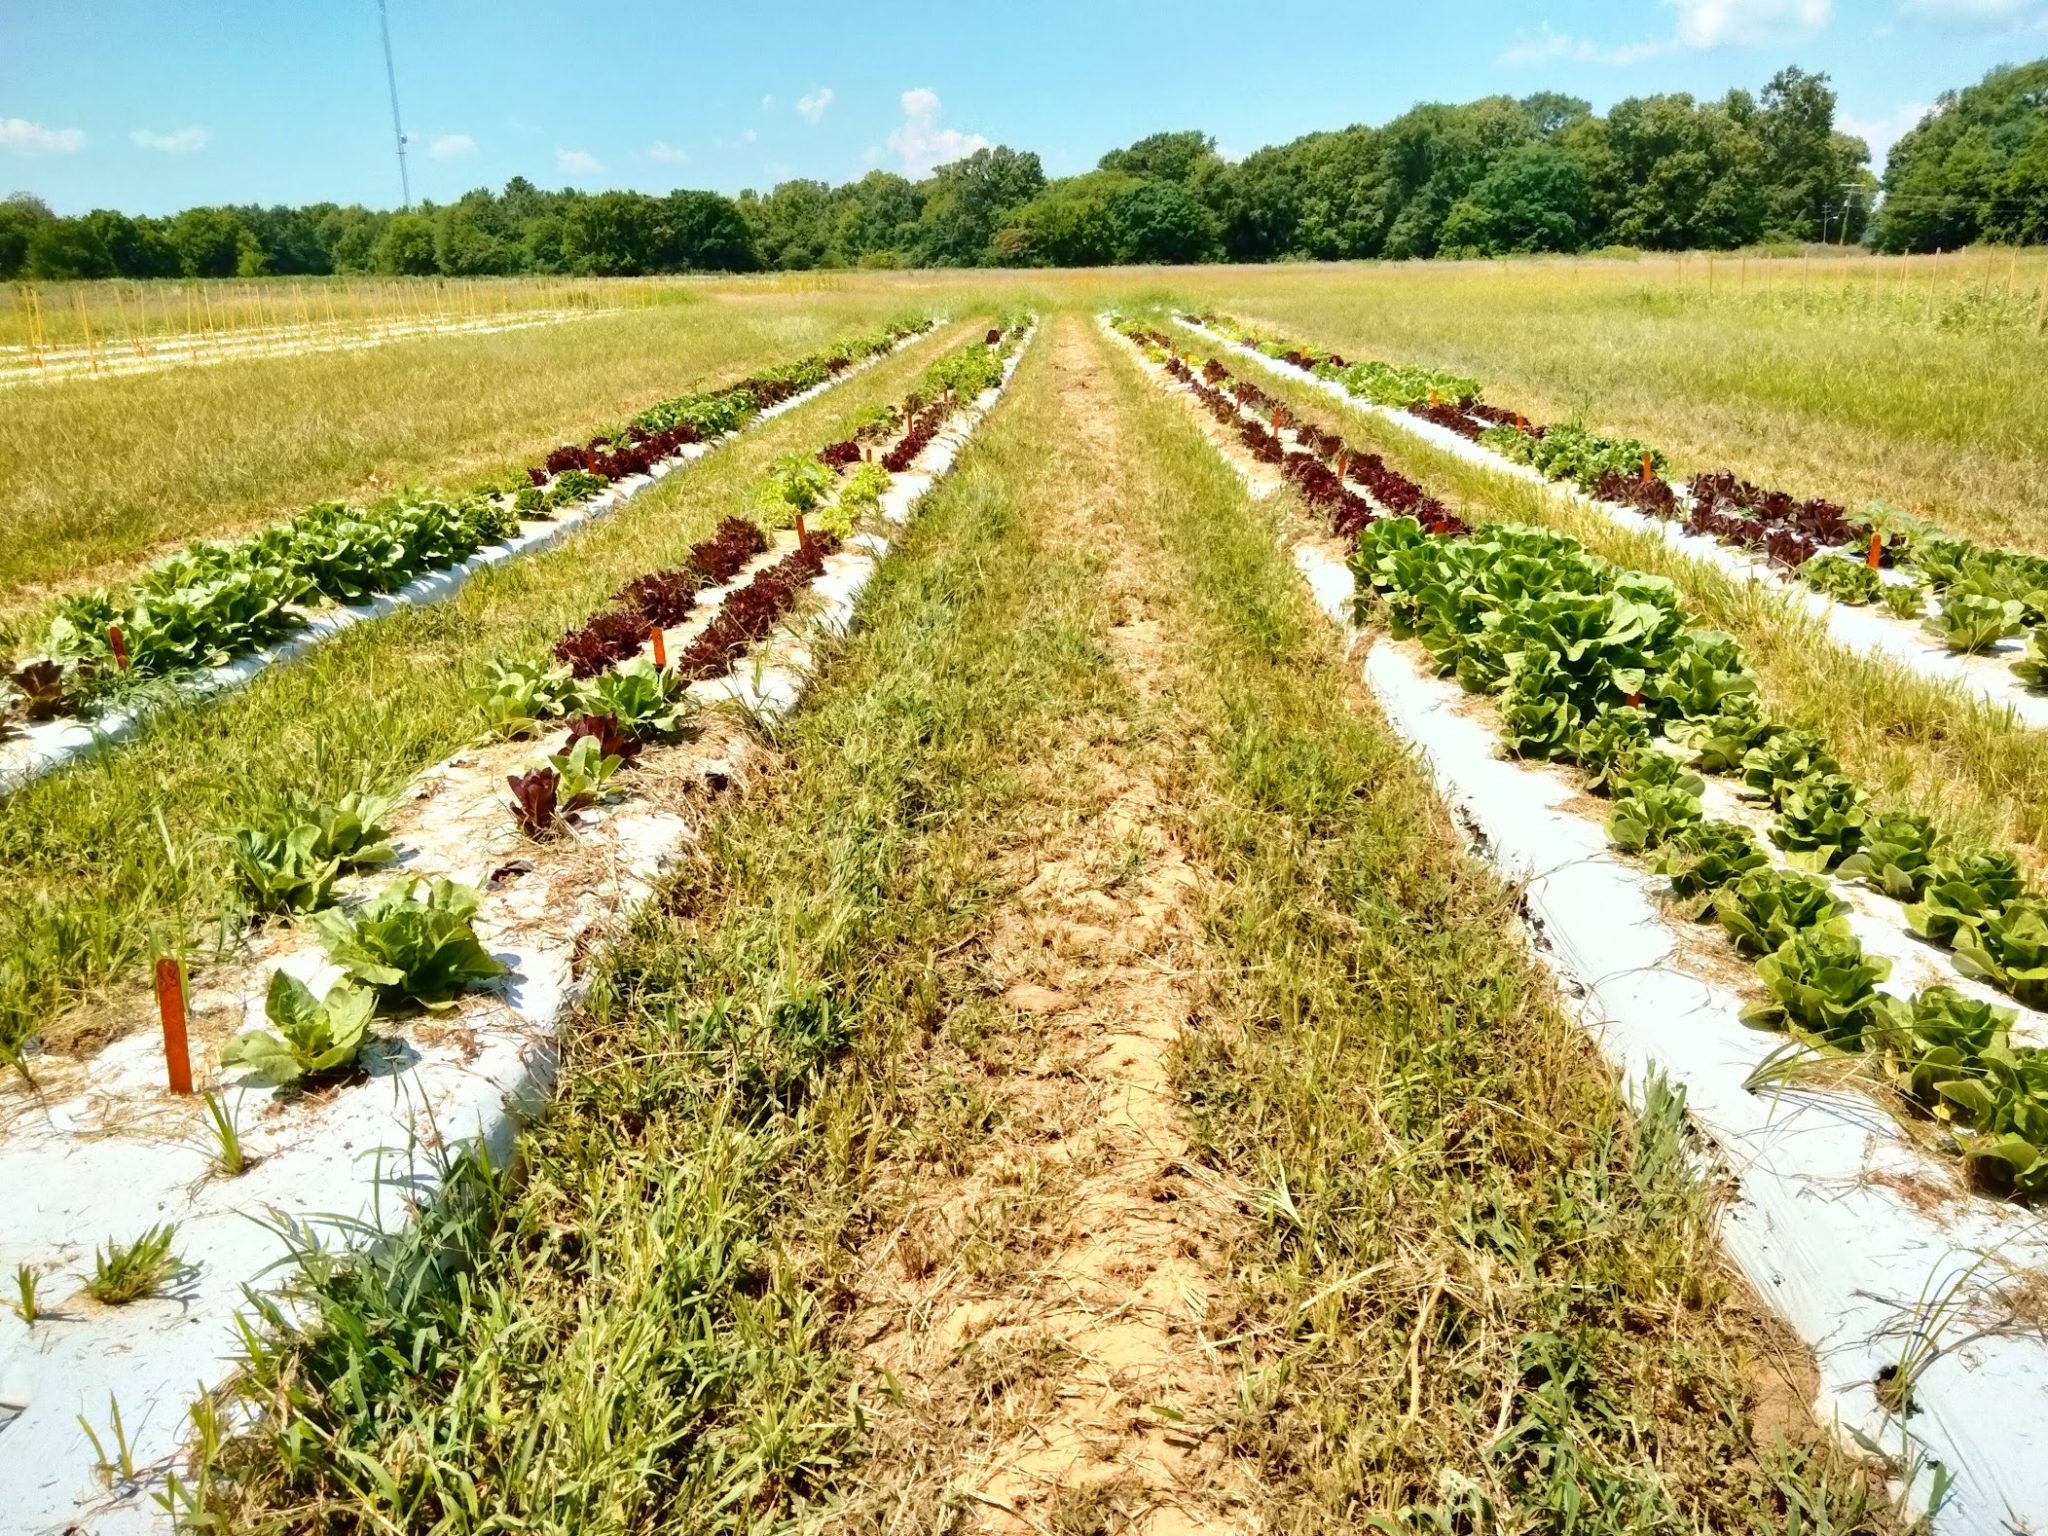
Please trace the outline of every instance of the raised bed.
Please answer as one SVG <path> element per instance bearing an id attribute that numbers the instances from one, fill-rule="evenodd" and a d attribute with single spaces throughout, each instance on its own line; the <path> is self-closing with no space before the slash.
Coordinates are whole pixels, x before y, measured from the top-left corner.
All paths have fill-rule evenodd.
<path id="1" fill-rule="evenodd" d="M 506 776 L 538 755 L 530 740 L 465 750 L 416 779 L 393 822 L 399 872 L 455 878 L 485 893 L 477 933 L 509 972 L 495 987 L 466 995 L 450 1014 L 405 1020 L 366 1077 L 292 1100 L 236 1090 L 214 1066 L 221 1046 L 244 1025 L 261 1023 L 268 976 L 280 968 L 321 992 L 338 971 L 301 928 L 267 932 L 246 961 L 200 976 L 190 1020 L 196 1076 L 238 1106 L 251 1167 L 234 1178 L 217 1172 L 198 1101 L 166 1092 L 161 1041 L 144 1026 L 85 1061 L 39 1063 L 40 1092 L 0 1096 L 0 1186 L 10 1191 L 0 1268 L 40 1267 L 48 1319 L 28 1329 L 11 1313 L 0 1314 L 0 1499 L 9 1528 L 116 1533 L 170 1528 L 155 1500 L 180 1457 L 193 1392 L 218 1388 L 240 1358 L 233 1319 L 247 1285 L 272 1285 L 289 1248 L 278 1226 L 320 1227 L 330 1241 L 356 1241 L 390 1228 L 435 1191 L 449 1156 L 470 1143 L 507 1157 L 522 1121 L 543 1108 L 558 1066 L 560 1030 L 582 989 L 590 956 L 699 834 L 711 801 L 756 770 L 762 748 L 742 717 L 774 718 L 797 704 L 811 675 L 813 635 L 844 633 L 896 526 L 905 523 L 1000 397 L 1031 339 L 1027 330 L 1005 357 L 998 386 L 954 407 L 878 501 L 877 527 L 824 558 L 802 604 L 728 674 L 692 686 L 704 710 L 700 736 L 642 752 L 615 797 L 580 813 L 567 834 L 538 843 L 518 831 L 506 807 Z M 112 1307 L 82 1298 L 95 1245 L 169 1220 L 188 1268 L 168 1293 Z M 723 585 L 699 591 L 690 618 L 668 633 L 680 642 L 716 617 L 725 598 L 798 548 L 797 535 L 782 534 Z M 111 1402 L 119 1405 L 136 1475 L 104 1479 L 80 1419 L 112 1450 Z"/>
<path id="2" fill-rule="evenodd" d="M 89 720 L 69 716 L 26 724 L 11 738 L 0 731 L 0 794 L 130 737 L 166 699 L 194 702 L 243 686 L 269 667 L 291 661 L 346 630 L 406 608 L 427 606 L 449 599 L 481 571 L 554 546 L 585 525 L 607 515 L 654 484 L 756 426 L 801 407 L 928 333 L 930 324 L 863 362 L 846 367 L 807 389 L 760 410 L 731 431 L 705 441 L 687 443 L 643 471 L 619 478 L 587 497 L 558 508 L 547 519 L 523 518 L 517 533 L 458 562 L 420 574 L 393 591 L 355 603 L 310 609 L 290 634 L 217 667 L 167 676 L 161 694 L 139 704 L 117 705 Z M 6 684 L 0 680 L 0 711 L 4 711 Z"/>
<path id="3" fill-rule="evenodd" d="M 1188 319 L 1175 322 L 1226 354 L 1252 363 L 1265 372 L 1318 389 L 1348 409 L 1382 419 L 1464 461 L 1516 477 L 1567 498 L 1630 530 L 1652 532 L 1676 550 L 1742 579 L 1774 590 L 1823 623 L 1830 639 L 1849 651 L 1888 660 L 1929 681 L 1956 687 L 1996 709 L 2010 709 L 2016 720 L 2030 727 L 2048 726 L 2048 695 L 2030 689 L 2010 668 L 2022 647 L 2007 641 L 1980 655 L 1952 653 L 1914 620 L 1895 616 L 1882 608 L 1844 604 L 1789 577 L 1772 560 L 1615 501 L 1599 499 L 1571 484 L 1551 480 L 1531 465 L 1518 463 L 1438 420 L 1358 398 L 1339 383 L 1277 359 Z M 1690 501 L 1684 487 L 1671 487 L 1673 495 Z"/>
<path id="4" fill-rule="evenodd" d="M 2032 1208 L 1976 1193 L 1955 1162 L 1855 1086 L 1816 1073 L 1779 1074 L 1785 1038 L 1745 1026 L 1741 1011 L 1759 989 L 1715 934 L 1676 916 L 1657 879 L 1611 848 L 1602 810 L 1568 769 L 1504 757 L 1493 704 L 1442 676 L 1421 646 L 1357 628 L 1358 588 L 1340 542 L 1296 529 L 1286 543 L 1317 604 L 1363 653 L 1362 677 L 1392 728 L 1416 752 L 1477 853 L 1524 892 L 1527 938 L 1638 1103 L 1657 1081 L 1682 1088 L 1703 1155 L 1730 1190 L 1718 1224 L 1723 1243 L 1751 1283 L 1812 1348 L 1821 1378 L 1816 1417 L 1886 1453 L 1917 1503 L 1941 1502 L 1937 1529 L 1984 1533 L 2033 1528 L 2048 1505 L 2048 1429 L 2037 1410 L 2048 1388 L 2048 1324 L 2038 1301 L 2048 1277 L 2048 1230 Z M 1853 926 L 1907 970 L 1892 985 L 1955 980 L 1945 957 L 1899 933 L 1894 903 L 1878 898 L 1858 902 Z M 1193 401 L 1166 369 L 1140 358 L 1150 376 Z M 2032 1013 L 2021 1022 L 2038 1042 L 2043 1020 Z M 1725 801 L 1711 812 L 1741 814 Z"/>

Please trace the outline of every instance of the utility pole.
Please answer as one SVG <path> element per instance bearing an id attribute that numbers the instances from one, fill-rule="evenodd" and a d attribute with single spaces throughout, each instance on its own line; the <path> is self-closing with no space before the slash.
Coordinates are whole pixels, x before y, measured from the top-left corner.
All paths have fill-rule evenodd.
<path id="1" fill-rule="evenodd" d="M 401 125 L 393 59 L 389 32 L 386 0 L 378 0 L 380 26 L 391 106 L 397 157 L 400 171 L 403 202 L 404 209 L 410 210 L 409 176 L 406 165 L 406 139 Z"/>

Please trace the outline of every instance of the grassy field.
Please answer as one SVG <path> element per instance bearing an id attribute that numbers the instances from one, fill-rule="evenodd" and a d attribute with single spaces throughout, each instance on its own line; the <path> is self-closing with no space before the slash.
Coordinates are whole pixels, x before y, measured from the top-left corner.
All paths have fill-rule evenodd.
<path id="1" fill-rule="evenodd" d="M 888 319 L 902 299 L 879 288 L 860 294 L 798 297 L 745 290 L 682 293 L 687 300 L 526 330 L 271 359 L 113 379 L 86 379 L 10 391 L 0 415 L 0 639 L 10 618 L 30 641 L 29 617 L 53 592 L 119 581 L 143 561 L 189 540 L 247 531 L 319 500 L 361 500 L 417 482 L 454 489 L 523 468 L 562 442 L 582 440 L 659 400 L 719 385 Z"/>
<path id="2" fill-rule="evenodd" d="M 2048 334 L 2037 321 L 2040 298 L 2048 293 L 2048 254 L 1988 253 L 1941 259 L 1770 261 L 1728 258 L 1675 260 L 1505 263 L 1188 271 L 1175 284 L 1187 296 L 1354 356 L 1439 366 L 1477 377 L 1492 398 L 1539 421 L 1572 420 L 1662 446 L 1680 474 L 1725 469 L 1802 496 L 1822 495 L 1852 508 L 1882 499 L 1973 537 L 2048 553 L 2048 485 L 2041 472 L 2048 443 L 2048 396 L 2034 384 L 2048 363 Z"/>
<path id="3" fill-rule="evenodd" d="M 364 624 L 219 701 L 167 708 L 123 746 L 0 798 L 0 1046 L 83 1054 L 145 1011 L 145 960 L 168 947 L 201 966 L 240 930 L 226 837 L 292 791 L 394 790 L 475 739 L 474 681 L 492 658 L 536 659 L 634 575 L 676 563 L 725 516 L 753 514 L 777 461 L 839 439 L 997 312 L 1029 304 L 1043 322 L 1010 390 L 877 572 L 852 635 L 820 644 L 803 707 L 761 738 L 773 771 L 701 810 L 706 831 L 593 969 L 567 1033 L 558 1100 L 525 1139 L 517 1180 L 468 1164 L 411 1235 L 356 1261 L 308 1264 L 306 1326 L 277 1325 L 244 1381 L 250 1427 L 212 1449 L 203 1486 L 217 1528 L 241 1531 L 1092 1533 L 1127 1530 L 1906 1531 L 1882 1472 L 1814 1418 L 1815 1360 L 1738 1277 L 1714 1237 L 1726 1181 L 1676 1093 L 1654 1080 L 1631 1102 L 1524 939 L 1516 891 L 1476 859 L 1289 562 L 1303 502 L 1253 498 L 1196 424 L 1095 321 L 1104 306 L 1215 307 L 1354 354 L 1463 368 L 1513 404 L 1663 443 L 1681 469 L 1722 467 L 1849 503 L 1879 495 L 1975 535 L 2048 551 L 2033 288 L 2048 276 L 2033 252 L 2010 267 L 1757 259 L 1028 273 L 805 274 L 685 283 L 673 301 L 547 328 L 16 391 L 0 439 L 0 615 L 21 622 L 55 591 L 118 578 L 166 543 L 253 526 L 316 499 L 495 474 L 678 391 L 713 384 L 911 310 L 949 316 L 937 332 L 652 488 L 554 550 L 492 568 L 447 602 Z M 1301 416 L 1382 454 L 1469 519 L 1540 522 L 1675 585 L 1687 610 L 1740 642 L 1769 711 L 1819 731 L 1881 809 L 1926 811 L 2048 873 L 2048 750 L 2036 733 L 1831 644 L 1764 593 L 1285 381 L 1261 381 Z"/>
<path id="4" fill-rule="evenodd" d="M 253 1384 L 272 1415 L 216 1467 L 219 1507 L 238 1529 L 477 1529 L 481 1510 L 545 1531 L 740 1531 L 791 1518 L 852 1530 L 943 1530 L 958 1511 L 1063 1531 L 1116 1530 L 1161 1507 L 1246 1528 L 1346 1531 L 1370 1510 L 1455 1520 L 1443 1468 L 1530 1512 L 1577 1507 L 1578 1530 L 1773 1527 L 1798 1514 L 1841 1531 L 1891 1528 L 1863 1475 L 1770 1418 L 1773 1335 L 1718 1270 L 1672 1118 L 1631 1123 L 1505 928 L 1507 898 L 1474 868 L 1384 729 L 1351 709 L 1338 653 L 1274 548 L 1273 525 L 1079 315 L 1064 316 L 1021 374 L 1018 396 L 925 515 L 787 740 L 775 785 L 734 814 L 609 962 L 521 1188 L 485 1180 L 420 1240 L 463 1253 L 476 1279 L 425 1302 L 398 1292 L 416 1249 L 325 1282 L 326 1343 Z M 1580 1416 L 1498 1397 L 1542 1348 L 1569 1356 Z M 1535 1245 L 1516 1279 L 1497 1273 L 1494 1223 Z M 708 1053 L 684 1044 L 729 1020 L 757 1020 Z M 1455 1152 L 1427 1129 L 1467 1104 Z"/>

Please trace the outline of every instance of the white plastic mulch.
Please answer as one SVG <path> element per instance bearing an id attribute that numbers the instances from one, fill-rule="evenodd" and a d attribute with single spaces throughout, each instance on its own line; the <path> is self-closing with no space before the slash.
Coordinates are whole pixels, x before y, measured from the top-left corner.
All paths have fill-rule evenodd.
<path id="1" fill-rule="evenodd" d="M 1970 1192 L 1954 1159 L 1915 1143 L 1885 1109 L 1854 1089 L 1746 1086 L 1786 1040 L 1741 1024 L 1742 998 L 1726 978 L 1748 973 L 1746 962 L 1711 964 L 1714 930 L 1690 932 L 1658 902 L 1666 883 L 1620 858 L 1563 769 L 1503 758 L 1492 730 L 1457 680 L 1437 677 L 1412 648 L 1355 628 L 1355 581 L 1346 565 L 1305 541 L 1290 551 L 1318 606 L 1364 649 L 1363 677 L 1393 729 L 1415 752 L 1475 849 L 1505 880 L 1522 885 L 1530 940 L 1637 1103 L 1653 1074 L 1683 1088 L 1692 1122 L 1733 1191 L 1718 1212 L 1720 1239 L 1750 1283 L 1812 1349 L 1820 1375 L 1817 1417 L 1896 1456 L 1922 1508 L 1940 1475 L 1951 1484 L 1935 1528 L 1942 1533 L 2006 1533 L 2048 1526 L 2048 1338 L 2035 1300 L 2048 1276 L 2048 1226 L 2031 1210 Z M 1990 998 L 1997 995 L 1959 978 L 1945 955 L 1897 931 L 1897 904 L 1838 884 L 1866 947 L 1895 959 L 1892 991 L 1942 981 Z M 1878 1380 L 1914 1353 L 1928 1354 L 1903 1420 L 1879 1401 Z M 1725 786 L 1709 779 L 1710 815 L 1746 816 Z M 2040 1038 L 2042 1017 L 2024 1009 L 2020 1033 Z M 1171 387 L 1169 376 L 1140 357 L 1144 371 Z"/>
<path id="2" fill-rule="evenodd" d="M 701 739 L 647 752 L 622 778 L 620 798 L 580 815 L 573 834 L 536 845 L 515 829 L 503 778 L 541 759 L 540 743 L 509 743 L 462 752 L 417 779 L 393 825 L 402 862 L 360 882 L 370 888 L 401 872 L 451 877 L 485 892 L 478 934 L 512 973 L 493 990 L 468 995 L 452 1015 L 379 1025 L 397 1049 L 367 1080 L 293 1101 L 238 1090 L 217 1073 L 218 1048 L 246 1023 L 259 1023 L 270 970 L 287 968 L 321 993 L 336 974 L 309 933 L 285 928 L 258 941 L 251 959 L 195 977 L 192 1025 L 195 1077 L 236 1102 L 254 1166 L 235 1179 L 214 1174 L 197 1101 L 168 1095 L 154 1018 L 83 1063 L 41 1062 L 42 1094 L 0 1093 L 0 1190 L 6 1191 L 0 1278 L 23 1262 L 44 1270 L 44 1305 L 55 1315 L 31 1329 L 0 1310 L 0 1530 L 31 1532 L 165 1532 L 171 1523 L 153 1500 L 187 1440 L 186 1405 L 224 1382 L 238 1359 L 233 1321 L 245 1285 L 268 1285 L 287 1248 L 270 1221 L 361 1223 L 360 1231 L 390 1230 L 435 1190 L 446 1150 L 479 1141 L 501 1159 L 552 1089 L 561 1025 L 581 995 L 587 956 L 697 837 L 705 801 L 749 774 L 759 748 L 723 711 L 711 712 Z M 843 634 L 890 540 L 870 532 L 831 556 L 797 615 L 724 678 L 692 687 L 700 701 L 731 699 L 770 719 L 796 705 L 810 676 L 813 633 Z M 178 1251 L 189 1266 L 172 1293 L 108 1308 L 82 1295 L 96 1245 L 175 1220 Z M 1031 340 L 1028 334 L 1008 361 L 1002 383 L 959 412 L 881 499 L 882 520 L 905 524 L 1007 387 Z M 107 1487 L 78 1420 L 82 1414 L 112 1450 L 110 1400 L 118 1402 L 138 1474 Z M 704 593 L 688 631 L 708 620 L 718 599 L 792 547 L 787 537 L 725 588 Z"/>
<path id="3" fill-rule="evenodd" d="M 900 349 L 934 333 L 926 330 L 755 415 L 732 432 L 707 442 L 687 444 L 644 474 L 627 477 L 546 520 L 528 520 L 510 540 L 484 548 L 460 563 L 421 575 L 399 589 L 355 605 L 317 608 L 304 626 L 283 639 L 222 666 L 170 681 L 167 692 L 179 701 L 198 700 L 241 687 L 272 665 L 291 661 L 346 630 L 405 608 L 427 606 L 449 599 L 482 570 L 552 547 L 586 524 L 604 516 L 675 471 L 702 458 L 752 428 L 802 406 Z M 160 704 L 110 710 L 92 721 L 61 719 L 26 726 L 18 737 L 0 744 L 0 793 L 10 790 L 104 747 L 126 740 L 145 722 Z"/>

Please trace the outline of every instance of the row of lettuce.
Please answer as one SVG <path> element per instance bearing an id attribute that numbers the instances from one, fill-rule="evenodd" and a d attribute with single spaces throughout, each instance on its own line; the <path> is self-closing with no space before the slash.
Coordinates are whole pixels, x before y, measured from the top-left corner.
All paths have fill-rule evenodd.
<path id="1" fill-rule="evenodd" d="M 1974 655 L 2021 634 L 2027 643 L 2011 670 L 2031 688 L 2048 689 L 2048 558 L 1981 545 L 1943 530 L 1905 511 L 1874 502 L 1853 515 L 1833 502 L 1762 488 L 1726 471 L 1696 475 L 1677 490 L 1667 479 L 1664 453 L 1637 439 L 1606 437 L 1575 423 L 1540 425 L 1482 399 L 1478 380 L 1437 370 L 1348 360 L 1329 351 L 1255 333 L 1227 316 L 1208 314 L 1185 320 L 1339 386 L 1357 398 L 1418 416 L 1602 500 L 1685 525 L 1686 530 L 1761 555 L 1835 600 L 1855 607 L 1879 602 L 1899 618 L 1917 619 L 1952 652 Z"/>
<path id="2" fill-rule="evenodd" d="M 2033 1197 L 2048 1189 L 2048 1054 L 2011 1039 L 2018 1013 L 1939 984 L 1908 998 L 1883 989 L 1891 967 L 1856 940 L 1834 880 L 1859 882 L 1902 904 L 1901 919 L 1920 937 L 1951 950 L 1957 969 L 2033 1008 L 2048 1008 L 2048 899 L 2028 890 L 2011 852 L 1958 842 L 1931 817 L 1876 807 L 1812 731 L 1773 719 L 1734 640 L 1689 624 L 1669 580 L 1613 566 L 1562 535 L 1516 526 L 1470 528 L 1436 509 L 1418 520 L 1396 502 L 1360 515 L 1329 491 L 1363 457 L 1330 434 L 1303 424 L 1292 450 L 1278 436 L 1287 413 L 1211 359 L 1196 364 L 1158 333 L 1124 321 L 1118 328 L 1182 381 L 1261 458 L 1279 463 L 1350 541 L 1362 616 L 1376 611 L 1396 636 L 1417 640 L 1443 672 L 1495 701 L 1504 745 L 1519 757 L 1576 765 L 1590 790 L 1610 799 L 1607 835 L 1617 848 L 1652 862 L 1689 918 L 1715 922 L 1755 966 L 1768 998 L 1745 1011 L 1749 1023 L 1787 1032 L 1824 1052 L 1864 1054 L 1907 1101 L 1945 1128 L 1983 1186 Z M 1770 814 L 1771 853 L 1745 825 L 1706 816 L 1702 799 L 1707 774 L 1723 776 Z"/>
<path id="3" fill-rule="evenodd" d="M 663 401 L 582 446 L 566 445 L 508 482 L 483 483 L 460 495 L 408 491 L 365 506 L 319 503 L 246 539 L 201 542 L 160 561 L 124 590 L 81 593 L 61 601 L 37 656 L 0 673 L 0 738 L 27 722 L 91 715 L 162 680 L 223 665 L 300 631 L 325 608 L 362 603 L 515 537 L 526 522 L 550 520 L 629 476 L 646 473 L 690 444 L 715 442 L 774 406 L 890 349 L 935 323 L 922 319 L 900 321 L 719 389 Z"/>
<path id="4" fill-rule="evenodd" d="M 755 490 L 756 520 L 728 518 L 677 567 L 649 572 L 623 585 L 607 609 L 560 637 L 548 659 L 498 659 L 488 663 L 476 687 L 480 741 L 531 740 L 562 732 L 533 765 L 508 777 L 510 816 L 531 839 L 552 839 L 572 825 L 574 814 L 623 788 L 616 780 L 648 747 L 682 740 L 693 728 L 690 682 L 722 675 L 789 612 L 840 540 L 878 512 L 881 496 L 956 408 L 996 384 L 1022 333 L 1021 325 L 1003 327 L 934 361 L 901 401 L 866 412 L 854 437 L 776 463 Z M 393 863 L 387 822 L 395 800 L 359 792 L 330 804 L 299 794 L 227 835 L 240 923 L 303 918 L 345 975 L 321 998 L 280 970 L 266 992 L 270 1028 L 247 1031 L 228 1046 L 222 1061 L 276 1084 L 298 1087 L 348 1076 L 377 1044 L 370 1025 L 379 1014 L 450 1008 L 463 990 L 486 984 L 503 972 L 474 934 L 481 893 L 461 884 L 405 878 L 350 909 L 336 892 L 343 876 Z M 650 657 L 654 633 L 685 623 L 713 600 L 711 620 L 670 660 Z M 765 529 L 799 528 L 798 547 L 734 585 L 772 544 Z M 25 1013 L 28 999 L 0 999 L 5 1014 Z"/>

